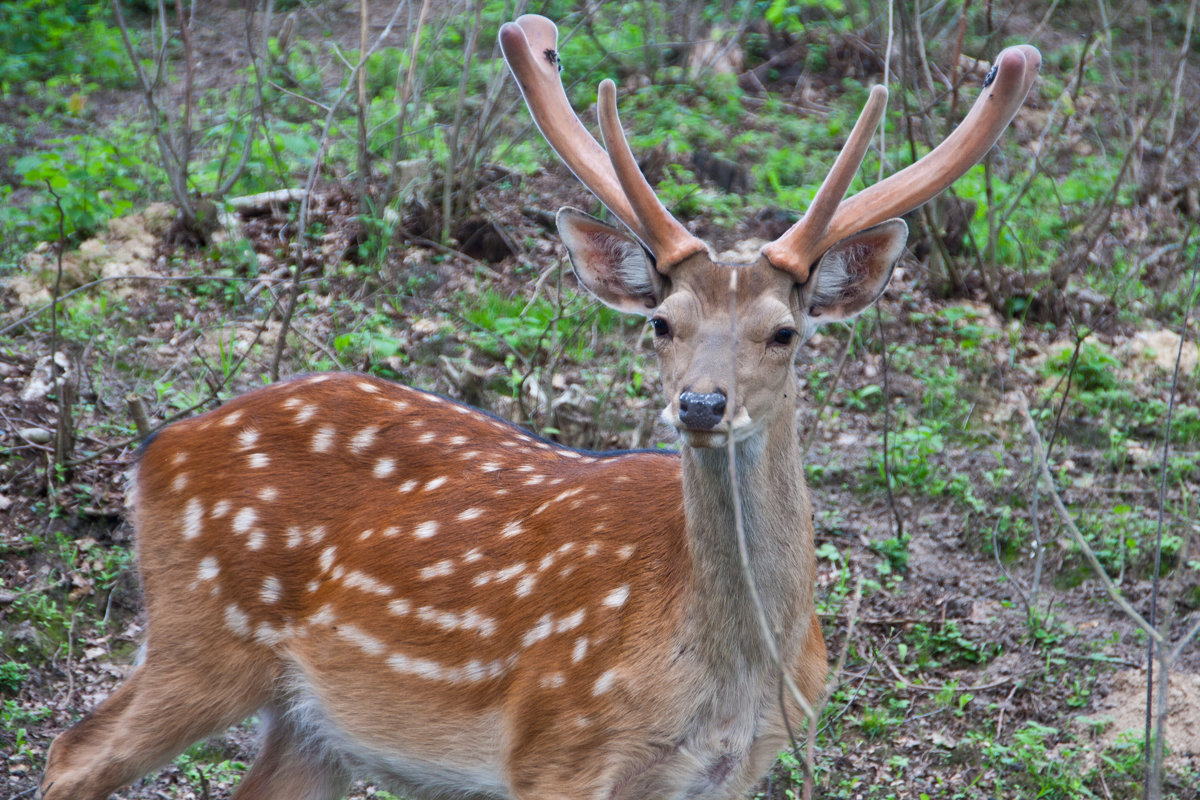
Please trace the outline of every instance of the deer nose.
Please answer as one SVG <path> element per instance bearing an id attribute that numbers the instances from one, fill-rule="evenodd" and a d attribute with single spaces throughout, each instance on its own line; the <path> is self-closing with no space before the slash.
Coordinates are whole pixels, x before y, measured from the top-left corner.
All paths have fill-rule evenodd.
<path id="1" fill-rule="evenodd" d="M 681 421 L 689 428 L 700 430 L 708 430 L 713 428 L 721 419 L 725 411 L 727 398 L 724 392 L 700 393 L 689 391 L 683 391 L 679 397 L 679 413 Z"/>

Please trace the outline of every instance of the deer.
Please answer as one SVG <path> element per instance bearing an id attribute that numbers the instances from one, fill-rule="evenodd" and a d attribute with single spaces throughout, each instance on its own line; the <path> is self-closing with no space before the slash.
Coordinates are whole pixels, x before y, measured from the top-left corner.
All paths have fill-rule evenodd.
<path id="1" fill-rule="evenodd" d="M 618 117 L 614 82 L 598 85 L 599 144 L 572 110 L 561 83 L 557 26 L 545 17 L 526 15 L 499 28 L 500 47 L 534 120 L 556 153 L 624 228 L 566 206 L 557 215 L 558 230 L 580 284 L 610 307 L 649 318 L 665 397 L 663 417 L 679 433 L 679 451 L 590 452 L 563 447 L 452 399 L 361 374 L 315 374 L 284 380 L 162 429 L 140 449 L 129 494 L 147 621 L 143 660 L 107 700 L 52 742 L 41 788 L 43 800 L 98 800 L 168 761 L 194 742 L 257 714 L 264 730 L 260 752 L 234 792 L 234 798 L 330 800 L 345 794 L 352 776 L 365 773 L 410 798 L 739 798 L 759 781 L 788 741 L 786 714 L 796 720 L 824 689 L 830 668 L 815 605 L 814 527 L 798 442 L 796 356 L 801 343 L 822 323 L 851 319 L 879 298 L 907 241 L 902 214 L 934 197 L 985 155 L 1021 107 L 1041 65 L 1038 50 L 1024 44 L 1001 51 L 976 103 L 959 127 L 921 161 L 844 200 L 884 111 L 887 89 L 877 85 L 805 215 L 749 263 L 722 263 L 666 209 L 639 171 Z M 799 692 L 780 694 L 783 679 Z"/>

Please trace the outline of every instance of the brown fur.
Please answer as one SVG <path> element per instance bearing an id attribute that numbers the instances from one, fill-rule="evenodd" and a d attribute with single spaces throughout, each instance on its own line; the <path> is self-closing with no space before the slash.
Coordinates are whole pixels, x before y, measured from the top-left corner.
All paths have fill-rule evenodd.
<path id="1" fill-rule="evenodd" d="M 45 798 L 100 798 L 170 758 L 194 741 L 264 708 L 275 709 L 263 754 L 238 791 L 238 797 L 296 797 L 295 786 L 318 783 L 335 796 L 345 787 L 338 755 L 369 762 L 357 749 L 403 753 L 416 762 L 494 757 L 514 796 L 536 796 L 550 786 L 638 786 L 638 771 L 674 748 L 688 723 L 687 700 L 705 667 L 691 658 L 676 633 L 689 613 L 683 603 L 697 591 L 685 529 L 679 457 L 661 453 L 589 454 L 562 449 L 451 401 L 364 376 L 330 375 L 291 381 L 253 392 L 201 417 L 169 427 L 146 448 L 137 470 L 135 518 L 149 624 L 146 661 L 110 699 L 53 744 L 46 775 Z M 503 665 L 503 673 L 480 680 L 429 678 L 389 669 L 386 658 L 394 653 L 427 660 L 450 676 L 474 662 Z M 292 718 L 298 682 L 317 695 L 328 719 L 353 745 L 313 741 L 312 719 Z M 819 630 L 808 624 L 809 651 L 799 676 L 808 691 L 820 688 L 825 668 Z M 435 612 L 462 616 L 472 609 L 493 622 L 489 634 L 434 622 Z M 380 644 L 379 653 L 356 645 L 337 631 L 348 624 Z M 417 792 L 445 790 L 398 773 L 386 777 Z M 188 527 L 186 503 L 196 497 L 204 504 L 200 524 Z M 517 576 L 481 578 L 522 562 L 528 566 Z M 592 693 L 601 674 L 616 668 L 607 692 Z M 413 536 L 421 522 L 441 521 L 426 540 Z M 232 603 L 245 621 L 232 629 L 227 614 Z M 781 740 L 776 729 L 770 749 L 753 760 L 769 760 Z M 198 572 L 206 557 L 218 567 L 212 578 Z M 521 519 L 521 533 L 505 537 L 504 525 Z M 407 615 L 388 611 L 395 600 L 408 601 Z M 387 457 L 396 465 L 381 477 L 378 464 Z M 333 610 L 331 619 L 312 621 L 323 606 Z M 277 588 L 263 596 L 267 577 L 277 578 Z M 331 546 L 337 551 L 322 567 L 321 555 Z M 310 404 L 320 411 L 298 423 Z M 586 653 L 572 658 L 586 635 Z M 553 627 L 538 630 L 548 613 Z"/>

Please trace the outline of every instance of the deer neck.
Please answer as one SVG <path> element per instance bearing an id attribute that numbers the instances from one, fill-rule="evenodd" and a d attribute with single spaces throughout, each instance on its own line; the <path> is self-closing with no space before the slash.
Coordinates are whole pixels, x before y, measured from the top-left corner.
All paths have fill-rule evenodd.
<path id="1" fill-rule="evenodd" d="M 789 405 L 768 422 L 763 432 L 735 445 L 734 469 L 730 468 L 729 448 L 682 448 L 682 467 L 685 513 L 693 570 L 690 631 L 702 659 L 712 665 L 753 671 L 774 670 L 739 555 L 737 509 L 730 476 L 736 475 L 740 513 L 750 566 L 767 619 L 785 662 L 793 660 L 806 633 L 813 605 L 814 560 L 811 516 L 794 419 L 794 411 Z"/>

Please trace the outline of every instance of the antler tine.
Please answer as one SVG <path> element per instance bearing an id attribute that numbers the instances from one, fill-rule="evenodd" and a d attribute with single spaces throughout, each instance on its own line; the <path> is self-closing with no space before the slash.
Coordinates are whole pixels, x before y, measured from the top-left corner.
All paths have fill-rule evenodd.
<path id="1" fill-rule="evenodd" d="M 667 211 L 640 170 L 622 129 L 616 103 L 616 86 L 612 80 L 606 79 L 599 84 L 598 101 L 598 113 L 604 146 L 625 195 L 643 226 L 645 234 L 644 240 L 656 257 L 658 271 L 663 272 L 692 254 L 706 250 L 706 245 L 694 236 Z"/>
<path id="2" fill-rule="evenodd" d="M 552 21 L 539 15 L 523 15 L 515 21 L 504 24 L 499 30 L 499 40 L 503 54 L 514 76 L 537 126 L 547 141 L 576 177 L 619 219 L 645 242 L 644 228 L 626 197 L 606 152 L 587 130 L 572 109 L 561 82 L 557 49 L 558 29 Z"/>
<path id="3" fill-rule="evenodd" d="M 785 260 L 804 264 L 802 271 L 807 277 L 808 267 L 837 241 L 918 207 L 940 193 L 981 159 L 994 144 L 1022 105 L 1040 68 L 1041 56 L 1035 47 L 1021 45 L 1006 49 L 998 56 L 995 67 L 986 80 L 984 89 L 964 121 L 936 148 L 916 163 L 844 201 L 835 210 L 826 228 L 819 236 L 809 234 L 804 251 L 791 253 Z M 762 249 L 772 263 L 782 267 L 778 252 L 788 245 L 797 243 L 793 234 L 804 220 L 778 239 Z"/>
<path id="4" fill-rule="evenodd" d="M 888 90 L 883 85 L 876 85 L 871 91 L 868 99 L 846 142 L 804 216 L 781 237 L 762 248 L 762 252 L 774 266 L 792 274 L 801 283 L 807 280 L 810 267 L 814 259 L 808 255 L 826 230 L 864 158 L 872 137 L 886 108 Z"/>

